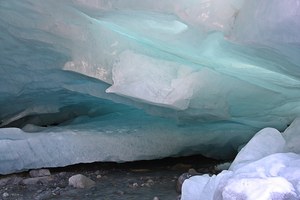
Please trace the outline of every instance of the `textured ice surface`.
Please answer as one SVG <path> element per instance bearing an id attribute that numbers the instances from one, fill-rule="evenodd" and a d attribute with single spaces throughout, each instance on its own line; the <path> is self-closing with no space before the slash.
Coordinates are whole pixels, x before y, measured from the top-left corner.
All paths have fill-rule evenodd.
<path id="1" fill-rule="evenodd" d="M 211 200 L 240 199 L 255 200 L 259 199 L 264 200 L 280 200 L 293 199 L 295 200 L 300 198 L 300 189 L 299 185 L 300 179 L 300 155 L 293 152 L 293 148 L 290 148 L 293 141 L 290 136 L 288 141 L 284 139 L 286 132 L 282 134 L 275 129 L 265 128 L 256 134 L 242 150 L 240 151 L 228 170 L 225 170 L 216 176 L 209 177 L 208 175 L 198 176 L 192 177 L 184 182 L 182 200 L 189 200 L 202 199 Z M 293 122 L 293 124 L 286 131 L 293 133 L 293 137 L 297 142 L 300 136 L 299 127 L 299 118 Z"/>
<path id="2" fill-rule="evenodd" d="M 229 158 L 261 128 L 270 127 L 283 131 L 300 113 L 299 93 L 300 83 L 300 45 L 299 0 L 282 1 L 278 0 L 184 0 L 166 0 L 160 1 L 142 0 L 65 0 L 59 1 L 43 0 L 10 0 L 0 2 L 0 128 L 1 158 L 0 174 L 16 170 L 53 165 L 61 166 L 73 163 L 112 160 L 120 161 L 155 158 L 200 153 L 207 156 L 218 158 Z M 102 137 L 109 135 L 110 147 Z M 61 145 L 57 145 L 57 139 L 61 138 Z M 297 145 L 291 143 L 291 148 L 298 148 Z M 53 161 L 47 160 L 52 155 Z"/>
<path id="3" fill-rule="evenodd" d="M 13 128 L 4 128 L 0 129 L 0 150 L 1 154 L 0 161 L 1 165 L 0 169 L 0 173 L 8 173 L 21 170 L 42 167 L 46 166 L 50 167 L 61 166 L 82 162 L 91 162 L 99 160 L 104 161 L 113 161 L 120 162 L 136 160 L 162 158 L 171 155 L 189 155 L 192 153 L 204 153 L 209 156 L 218 156 L 218 149 L 212 147 L 222 144 L 229 144 L 222 148 L 222 153 L 221 157 L 229 157 L 233 154 L 231 144 L 234 137 L 239 142 L 239 131 L 233 132 L 227 137 L 224 137 L 222 143 L 215 138 L 223 136 L 223 131 L 215 130 L 214 134 L 207 133 L 205 127 L 178 127 L 174 122 L 167 119 L 149 116 L 138 110 L 130 110 L 125 113 L 108 113 L 104 116 L 91 118 L 87 117 L 80 117 L 73 121 L 72 125 L 67 125 L 59 127 L 39 127 L 32 125 L 26 125 L 23 129 Z M 203 138 L 199 140 L 199 133 L 201 133 Z"/>

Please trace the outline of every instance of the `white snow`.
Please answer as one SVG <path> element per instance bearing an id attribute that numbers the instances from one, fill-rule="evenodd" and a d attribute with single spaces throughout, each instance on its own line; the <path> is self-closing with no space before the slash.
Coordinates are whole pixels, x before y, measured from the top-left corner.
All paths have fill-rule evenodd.
<path id="1" fill-rule="evenodd" d="M 234 199 L 238 200 L 242 199 L 249 200 L 293 200 L 300 199 L 300 192 L 299 188 L 300 176 L 300 155 L 293 152 L 288 148 L 293 139 L 286 141 L 283 138 L 282 134 L 275 129 L 269 128 L 265 128 L 257 133 L 238 154 L 228 170 L 223 171 L 218 175 L 210 177 L 207 175 L 193 177 L 187 180 L 183 183 L 182 196 L 182 200 L 192 200 L 196 199 L 215 200 L 229 200 Z M 293 133 L 294 138 L 297 142 L 300 136 L 299 127 L 299 119 L 296 119 L 288 129 L 289 133 Z"/>

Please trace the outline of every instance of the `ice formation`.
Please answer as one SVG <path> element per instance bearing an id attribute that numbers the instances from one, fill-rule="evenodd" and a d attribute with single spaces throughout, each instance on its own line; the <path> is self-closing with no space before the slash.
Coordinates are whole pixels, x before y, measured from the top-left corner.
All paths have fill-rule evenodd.
<path id="1" fill-rule="evenodd" d="M 300 199 L 300 163 L 299 144 L 294 147 L 294 141 L 299 141 L 300 137 L 299 126 L 300 128 L 300 120 L 298 117 L 285 132 L 281 134 L 278 130 L 271 128 L 266 128 L 257 133 L 244 148 L 242 148 L 228 170 L 224 170 L 220 174 L 211 176 L 207 175 L 191 177 L 183 183 L 183 191 L 182 200 L 223 200 L 236 199 L 259 200 L 295 200 Z"/>
<path id="2" fill-rule="evenodd" d="M 105 161 L 124 161 L 186 155 L 199 153 L 213 158 L 232 158 L 241 146 L 247 142 L 256 132 L 265 127 L 273 127 L 282 132 L 300 113 L 299 91 L 300 85 L 300 33 L 300 0 L 283 0 L 165 0 L 161 1 L 145 0 L 64 0 L 58 1 L 44 0 L 10 0 L 0 2 L 0 166 L 0 174 L 40 167 L 61 166 L 82 162 Z"/>

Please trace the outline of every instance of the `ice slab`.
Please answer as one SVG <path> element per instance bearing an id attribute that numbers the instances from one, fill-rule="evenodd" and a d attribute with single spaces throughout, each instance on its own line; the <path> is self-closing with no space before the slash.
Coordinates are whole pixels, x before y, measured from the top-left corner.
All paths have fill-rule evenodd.
<path id="1" fill-rule="evenodd" d="M 201 153 L 211 157 L 215 157 L 230 158 L 235 152 L 234 148 L 228 144 L 233 144 L 238 140 L 240 131 L 228 133 L 228 137 L 223 137 L 222 143 L 215 138 L 223 136 L 224 132 L 215 129 L 214 124 L 210 127 L 192 126 L 177 126 L 172 120 L 150 116 L 140 110 L 121 107 L 115 112 L 108 112 L 100 117 L 87 116 L 74 119 L 70 123 L 59 126 L 42 127 L 28 124 L 21 129 L 17 128 L 4 128 L 0 129 L 0 151 L 1 155 L 0 160 L 0 174 L 5 174 L 35 168 L 64 166 L 76 163 L 88 163 L 98 161 L 111 161 L 120 162 L 161 158 L 172 156 L 177 156 L 197 154 Z M 219 146 L 217 149 L 213 146 Z M 237 130 L 240 126 L 236 126 Z M 222 150 L 222 154 L 218 153 Z"/>

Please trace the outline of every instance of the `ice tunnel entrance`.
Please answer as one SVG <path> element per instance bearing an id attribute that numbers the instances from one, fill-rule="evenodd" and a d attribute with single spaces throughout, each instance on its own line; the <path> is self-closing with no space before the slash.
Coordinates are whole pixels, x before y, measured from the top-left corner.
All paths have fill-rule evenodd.
<path id="1" fill-rule="evenodd" d="M 265 127 L 273 127 L 282 132 L 300 114 L 299 45 L 299 0 L 283 1 L 240 1 L 226 0 L 194 1 L 166 0 L 161 2 L 132 0 L 117 1 L 59 1 L 12 0 L 0 2 L 0 175 L 32 168 L 65 166 L 70 164 L 100 161 L 113 161 L 120 162 L 197 154 L 215 158 L 232 158 L 236 153 L 256 132 Z"/>
<path id="2" fill-rule="evenodd" d="M 4 174 L 33 168 L 65 166 L 76 163 L 86 163 L 98 161 L 112 161 L 121 162 L 137 160 L 146 160 L 174 156 L 182 156 L 200 154 L 218 158 L 232 158 L 235 154 L 238 147 L 235 142 L 249 139 L 240 136 L 238 131 L 228 133 L 228 137 L 221 142 L 216 140 L 216 137 L 220 137 L 225 133 L 222 131 L 218 131 L 214 124 L 209 125 L 205 124 L 202 125 L 178 123 L 176 119 L 157 116 L 146 112 L 140 109 L 107 100 L 98 100 L 94 102 L 90 100 L 84 104 L 71 105 L 63 107 L 53 114 L 49 113 L 45 114 L 33 114 L 33 112 L 27 115 L 23 113 L 22 117 L 14 117 L 15 120 L 3 126 L 0 130 L 0 142 L 1 160 L 2 164 L 0 169 L 0 173 Z M 208 133 L 210 129 L 214 134 Z M 215 144 L 220 148 L 214 148 Z M 198 136 L 201 131 L 201 137 Z M 238 127 L 239 125 L 232 125 Z"/>

